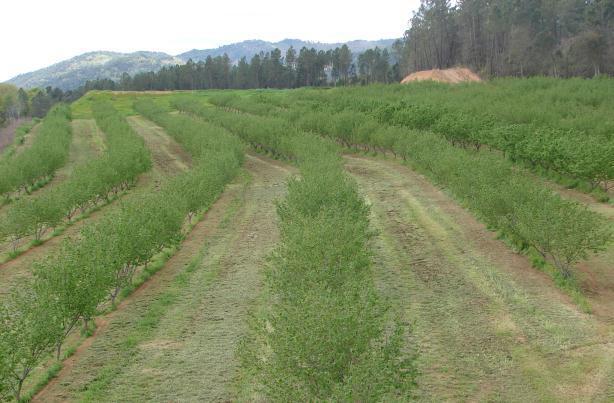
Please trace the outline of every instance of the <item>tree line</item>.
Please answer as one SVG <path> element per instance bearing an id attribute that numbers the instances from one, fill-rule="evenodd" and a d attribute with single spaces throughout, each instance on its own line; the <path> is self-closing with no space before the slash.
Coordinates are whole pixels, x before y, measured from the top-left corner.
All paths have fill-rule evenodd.
<path id="1" fill-rule="evenodd" d="M 4 125 L 9 121 L 29 116 L 30 117 L 43 118 L 54 105 L 60 102 L 72 102 L 85 93 L 78 90 L 72 91 L 64 91 L 59 88 L 54 88 L 50 86 L 43 89 L 36 88 L 28 90 L 22 88 L 18 88 L 10 84 L 4 84 L 0 83 L 0 126 Z"/>
<path id="2" fill-rule="evenodd" d="M 394 62 L 391 52 L 387 49 L 374 48 L 370 49 L 355 57 L 346 44 L 335 49 L 326 51 L 303 47 L 298 52 L 291 46 L 284 55 L 280 49 L 275 49 L 269 52 L 256 54 L 249 60 L 244 56 L 235 65 L 226 54 L 215 57 L 210 56 L 204 61 L 195 62 L 190 60 L 184 65 L 167 66 L 156 72 L 151 71 L 131 75 L 124 73 L 119 80 L 103 79 L 89 81 L 78 91 L 84 93 L 90 90 L 130 90 L 134 91 L 153 90 L 245 89 L 250 88 L 293 88 L 307 86 L 321 86 L 396 82 L 400 80 L 398 65 Z"/>
<path id="3" fill-rule="evenodd" d="M 403 39 L 396 42 L 394 48 L 399 56 L 401 69 L 403 73 L 436 68 L 446 68 L 458 65 L 468 66 L 486 76 L 522 76 L 547 75 L 557 77 L 583 76 L 588 77 L 604 74 L 614 74 L 614 0 L 421 0 L 421 5 L 414 15 Z"/>

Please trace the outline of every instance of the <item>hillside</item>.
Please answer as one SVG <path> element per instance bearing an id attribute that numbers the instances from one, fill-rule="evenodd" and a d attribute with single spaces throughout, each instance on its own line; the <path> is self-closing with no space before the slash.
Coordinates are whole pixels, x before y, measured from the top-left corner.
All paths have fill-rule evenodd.
<path id="1" fill-rule="evenodd" d="M 43 88 L 48 86 L 57 87 L 64 90 L 76 88 L 91 79 L 102 78 L 118 79 L 125 72 L 132 74 L 144 71 L 158 70 L 163 66 L 181 63 L 181 60 L 165 53 L 144 51 L 129 53 L 123 53 L 104 51 L 89 52 L 55 64 L 45 68 L 16 76 L 7 82 L 20 87 L 29 88 L 38 87 Z"/>
<path id="2" fill-rule="evenodd" d="M 19 87 L 30 88 L 38 87 L 43 88 L 49 86 L 56 87 L 66 90 L 76 88 L 88 81 L 100 78 L 119 79 L 124 72 L 134 75 L 136 73 L 146 71 L 156 71 L 167 65 L 183 64 L 190 59 L 197 61 L 204 60 L 209 56 L 213 57 L 220 56 L 226 53 L 234 63 L 243 57 L 251 58 L 255 54 L 278 48 L 284 52 L 291 46 L 298 50 L 304 46 L 318 50 L 324 50 L 333 49 L 342 45 L 342 43 L 329 43 L 311 42 L 294 39 L 286 39 L 279 42 L 268 42 L 260 40 L 250 40 L 223 46 L 215 49 L 196 49 L 174 56 L 161 52 L 154 52 L 142 51 L 130 53 L 122 53 L 105 51 L 89 52 L 36 71 L 22 74 L 6 81 Z M 370 48 L 391 46 L 394 39 L 375 41 L 356 40 L 346 43 L 352 52 L 356 55 Z"/>
<path id="3" fill-rule="evenodd" d="M 292 45 L 298 52 L 302 47 L 313 48 L 317 50 L 327 50 L 336 48 L 342 46 L 344 43 L 328 43 L 304 41 L 299 39 L 285 39 L 278 42 L 270 42 L 259 40 L 248 40 L 241 42 L 222 46 L 215 49 L 206 49 L 202 50 L 194 49 L 176 56 L 186 61 L 191 58 L 194 62 L 204 60 L 209 56 L 213 57 L 220 56 L 226 53 L 234 63 L 244 57 L 250 58 L 255 54 L 262 52 L 268 52 L 278 47 L 284 54 Z M 376 47 L 382 48 L 391 46 L 395 39 L 384 39 L 376 41 L 358 40 L 351 41 L 346 43 L 350 50 L 355 54 L 361 53 L 368 49 Z"/>

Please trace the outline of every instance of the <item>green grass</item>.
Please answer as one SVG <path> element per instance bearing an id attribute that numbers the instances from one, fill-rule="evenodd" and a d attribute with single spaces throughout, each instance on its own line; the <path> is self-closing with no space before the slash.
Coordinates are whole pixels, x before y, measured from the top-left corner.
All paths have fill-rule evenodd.
<path id="1" fill-rule="evenodd" d="M 112 101 L 114 106 L 122 116 L 131 116 L 136 114 L 133 107 L 134 102 L 138 99 L 145 98 L 151 99 L 161 106 L 168 106 L 168 98 L 174 93 L 162 94 L 147 94 L 134 92 L 130 93 L 117 93 L 110 91 L 90 91 L 85 95 L 71 105 L 72 115 L 73 119 L 93 119 L 91 107 L 93 102 L 104 100 Z"/>
<path id="2" fill-rule="evenodd" d="M 186 286 L 191 282 L 196 272 L 200 270 L 199 280 L 201 287 L 201 292 L 206 292 L 207 285 L 211 283 L 217 276 L 220 270 L 219 264 L 210 266 L 204 273 L 201 268 L 204 259 L 210 252 L 208 245 L 203 245 L 185 268 L 178 273 L 163 291 L 152 296 L 150 301 L 143 305 L 133 306 L 125 315 L 132 317 L 131 326 L 121 331 L 115 331 L 113 335 L 108 335 L 109 339 L 100 341 L 110 353 L 107 357 L 99 357 L 103 363 L 102 367 L 96 370 L 96 376 L 82 388 L 79 394 L 79 401 L 92 402 L 108 400 L 111 387 L 120 377 L 125 379 L 137 374 L 125 373 L 126 369 L 130 367 L 140 350 L 139 346 L 146 341 L 151 339 L 167 314 L 180 300 L 185 291 Z M 228 211 L 227 218 L 236 213 L 236 209 Z"/>
<path id="3" fill-rule="evenodd" d="M 407 347 L 418 350 L 418 400 L 429 401 L 453 400 L 508 401 L 553 401 L 580 398 L 578 388 L 591 380 L 588 373 L 606 367 L 606 349 L 598 345 L 579 354 L 571 353 L 574 349 L 602 341 L 593 318 L 577 311 L 560 297 L 555 290 L 535 274 L 529 276 L 508 267 L 513 265 L 511 250 L 503 257 L 496 251 L 493 257 L 484 246 L 478 247 L 466 234 L 476 229 L 467 226 L 462 217 L 414 180 L 401 174 L 402 170 L 390 168 L 393 162 L 382 160 L 376 164 L 362 164 L 353 161 L 350 166 L 373 209 L 372 222 L 378 234 L 375 244 L 378 289 L 390 298 L 394 308 L 402 312 L 405 320 L 411 323 L 412 332 L 407 341 Z"/>

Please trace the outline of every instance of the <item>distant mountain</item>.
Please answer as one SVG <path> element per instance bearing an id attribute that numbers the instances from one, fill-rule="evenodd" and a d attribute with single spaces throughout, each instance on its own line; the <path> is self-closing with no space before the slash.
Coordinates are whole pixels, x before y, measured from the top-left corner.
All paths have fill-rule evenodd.
<path id="1" fill-rule="evenodd" d="M 270 42 L 259 40 L 249 40 L 219 47 L 215 49 L 193 50 L 178 55 L 176 56 L 186 61 L 190 59 L 196 62 L 203 61 L 209 56 L 213 57 L 220 56 L 226 53 L 234 64 L 244 56 L 249 59 L 254 55 L 261 52 L 268 52 L 276 48 L 280 49 L 283 55 L 292 45 L 298 52 L 302 47 L 313 48 L 317 50 L 327 50 L 342 46 L 345 43 L 330 43 L 312 42 L 295 39 L 285 39 L 279 42 Z M 391 47 L 395 39 L 384 39 L 375 41 L 359 40 L 350 41 L 346 43 L 350 49 L 355 55 L 363 52 L 368 49 L 377 47 L 384 48 Z"/>
<path id="2" fill-rule="evenodd" d="M 303 47 L 314 48 L 318 50 L 327 50 L 342 46 L 344 43 L 327 43 L 303 41 L 298 39 L 285 39 L 279 42 L 270 42 L 259 40 L 249 40 L 219 47 L 215 49 L 192 50 L 175 56 L 160 52 L 154 52 L 142 51 L 130 53 L 124 53 L 101 51 L 86 53 L 39 70 L 19 75 L 7 81 L 15 86 L 27 88 L 39 87 L 43 88 L 49 86 L 58 87 L 64 90 L 77 88 L 88 80 L 103 78 L 118 80 L 124 72 L 132 75 L 139 72 L 148 71 L 156 71 L 167 65 L 183 64 L 190 59 L 196 62 L 203 61 L 209 56 L 213 57 L 220 56 L 226 53 L 234 64 L 244 56 L 249 59 L 254 55 L 261 52 L 268 52 L 276 48 L 280 49 L 284 55 L 288 48 L 292 46 L 298 51 Z M 374 41 L 358 40 L 347 42 L 348 47 L 356 55 L 376 46 L 382 48 L 390 47 L 395 39 L 385 39 Z"/>
<path id="3" fill-rule="evenodd" d="M 43 88 L 48 86 L 57 87 L 65 90 L 77 88 L 88 80 L 99 78 L 119 79 L 124 72 L 131 74 L 146 71 L 158 70 L 165 65 L 173 65 L 183 63 L 183 60 L 164 53 L 143 51 L 128 53 L 102 51 L 89 52 L 36 71 L 19 75 L 6 82 L 22 87 L 27 88 L 39 87 Z"/>

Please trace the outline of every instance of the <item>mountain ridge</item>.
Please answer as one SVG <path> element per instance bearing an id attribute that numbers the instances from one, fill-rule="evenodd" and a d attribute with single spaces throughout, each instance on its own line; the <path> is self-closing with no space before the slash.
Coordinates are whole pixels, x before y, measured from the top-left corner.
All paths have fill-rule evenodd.
<path id="1" fill-rule="evenodd" d="M 357 54 L 374 47 L 390 47 L 395 39 L 367 40 L 354 40 L 346 42 L 327 43 L 323 42 L 287 38 L 280 41 L 273 42 L 256 39 L 252 39 L 208 49 L 193 49 L 174 56 L 163 52 L 147 51 L 139 51 L 127 53 L 108 51 L 90 51 L 59 62 L 38 70 L 17 75 L 5 82 L 21 87 L 28 88 L 38 87 L 43 88 L 49 86 L 67 90 L 76 88 L 88 81 L 100 78 L 116 80 L 120 78 L 123 73 L 134 74 L 147 71 L 156 71 L 165 66 L 186 63 L 190 58 L 195 62 L 206 60 L 207 56 L 216 57 L 227 53 L 232 63 L 236 63 L 242 57 L 250 58 L 257 53 L 270 51 L 278 47 L 284 54 L 291 45 L 298 51 L 303 47 L 314 48 L 318 50 L 328 50 L 347 44 L 353 53 Z"/>
<path id="2" fill-rule="evenodd" d="M 315 41 L 308 41 L 297 39 L 288 38 L 275 42 L 253 39 L 209 49 L 193 49 L 176 56 L 185 60 L 192 59 L 194 62 L 203 61 L 209 56 L 213 57 L 227 53 L 233 63 L 235 63 L 243 56 L 250 58 L 261 51 L 266 52 L 278 48 L 284 53 L 292 46 L 298 51 L 303 47 L 314 48 L 317 50 L 325 50 L 337 48 L 346 43 L 353 53 L 360 53 L 370 48 L 378 47 L 390 47 L 395 39 L 365 40 L 355 40 L 344 42 L 334 42 L 330 43 Z M 239 51 L 249 46 L 250 55 Z"/>

